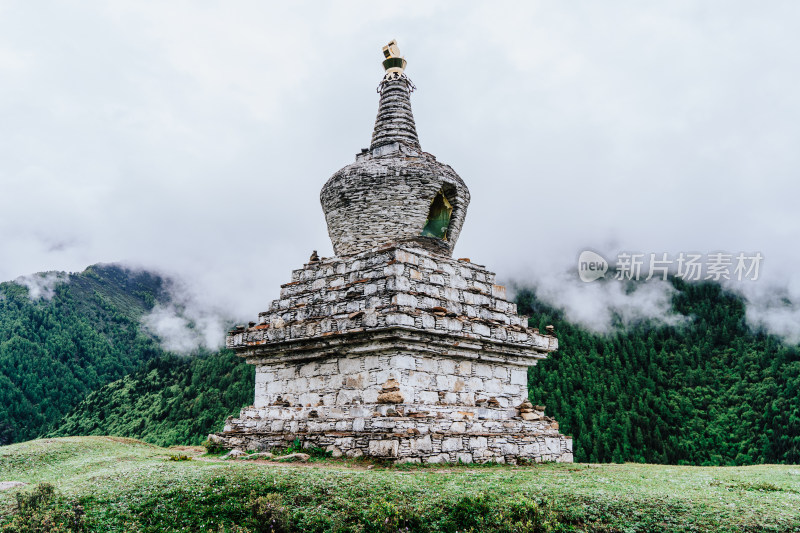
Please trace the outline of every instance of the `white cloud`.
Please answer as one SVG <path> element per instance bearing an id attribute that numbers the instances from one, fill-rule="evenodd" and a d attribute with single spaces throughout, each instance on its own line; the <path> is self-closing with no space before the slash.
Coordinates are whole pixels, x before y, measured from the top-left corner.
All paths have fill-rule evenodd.
<path id="1" fill-rule="evenodd" d="M 613 279 L 596 281 L 588 283 L 580 281 L 574 272 L 564 272 L 554 276 L 540 277 L 532 283 L 530 279 L 521 280 L 520 286 L 533 285 L 538 298 L 556 308 L 563 310 L 567 319 L 597 333 L 607 333 L 617 326 L 627 326 L 644 321 L 674 325 L 684 320 L 684 316 L 673 313 L 670 305 L 675 291 L 670 283 L 656 279 L 643 283 L 624 283 Z"/>
<path id="2" fill-rule="evenodd" d="M 40 299 L 49 300 L 55 295 L 55 289 L 56 285 L 69 282 L 66 274 L 62 272 L 42 272 L 18 277 L 14 281 L 18 284 L 27 287 L 29 298 L 33 301 L 42 300 Z"/>
<path id="3" fill-rule="evenodd" d="M 220 348 L 224 343 L 226 327 L 230 325 L 230 318 L 226 317 L 225 311 L 221 309 L 181 282 L 165 276 L 167 290 L 170 297 L 169 303 L 156 305 L 151 311 L 142 317 L 142 323 L 147 330 L 159 339 L 163 349 L 177 353 L 188 354 L 203 348 L 214 350 Z"/>
<path id="4" fill-rule="evenodd" d="M 202 294 L 202 304 L 243 321 L 254 319 L 313 250 L 332 254 L 317 194 L 326 179 L 368 143 L 376 112 L 381 46 L 396 37 L 409 62 L 408 73 L 419 88 L 412 99 L 422 146 L 456 169 L 471 189 L 472 205 L 456 252 L 513 279 L 528 279 L 543 285 L 563 271 L 583 248 L 673 253 L 692 250 L 761 251 L 765 257 L 764 281 L 784 286 L 799 278 L 792 269 L 800 260 L 800 222 L 794 199 L 799 197 L 800 92 L 795 91 L 800 65 L 797 3 L 698 2 L 570 4 L 523 2 L 502 4 L 426 2 L 421 4 L 213 2 L 136 2 L 52 4 L 45 11 L 27 2 L 4 3 L 0 20 L 0 185 L 0 280 L 45 270 L 77 271 L 92 263 L 117 261 L 178 274 Z M 605 316 L 597 301 L 629 308 L 627 295 L 590 293 L 555 285 L 552 299 L 574 302 L 576 316 Z M 658 310 L 658 295 L 649 293 L 634 315 Z"/>

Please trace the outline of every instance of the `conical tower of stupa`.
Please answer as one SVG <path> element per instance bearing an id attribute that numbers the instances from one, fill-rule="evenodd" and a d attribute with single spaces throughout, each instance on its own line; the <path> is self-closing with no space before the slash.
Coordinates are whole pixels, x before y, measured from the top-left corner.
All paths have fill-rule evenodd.
<path id="1" fill-rule="evenodd" d="M 452 168 L 437 161 L 434 155 L 421 151 L 409 98 L 415 87 L 400 67 L 389 66 L 378 88 L 380 102 L 370 147 L 357 156 L 357 161 L 334 174 L 322 189 L 321 199 L 335 253 L 340 256 L 361 252 L 389 243 L 412 244 L 439 254 L 451 256 L 465 218 L 470 198 L 468 188 Z M 387 47 L 398 52 L 394 42 Z M 390 55 L 385 63 L 397 58 Z"/>
<path id="2" fill-rule="evenodd" d="M 370 147 L 360 151 L 355 162 L 336 172 L 321 189 L 321 201 L 336 257 L 319 259 L 316 254 L 281 287 L 281 296 L 248 327 L 240 326 L 228 333 L 227 346 L 256 367 L 255 404 L 242 410 L 239 418 L 227 420 L 224 431 L 209 438 L 225 447 L 260 450 L 284 446 L 298 438 L 307 446 L 327 448 L 335 456 L 369 456 L 412 462 L 477 462 L 572 461 L 572 439 L 558 433 L 558 424 L 527 398 L 527 368 L 557 348 L 557 338 L 529 328 L 527 318 L 520 315 L 491 271 L 466 259 L 451 258 L 465 218 L 471 195 L 457 172 L 421 149 L 409 98 L 415 87 L 405 73 L 406 62 L 393 40 L 383 49 L 385 74 L 378 87 L 380 101 Z"/>

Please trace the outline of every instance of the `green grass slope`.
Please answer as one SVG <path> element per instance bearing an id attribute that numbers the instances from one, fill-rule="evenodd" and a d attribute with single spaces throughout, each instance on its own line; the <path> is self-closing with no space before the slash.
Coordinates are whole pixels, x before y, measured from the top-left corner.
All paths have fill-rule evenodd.
<path id="1" fill-rule="evenodd" d="M 0 447 L 0 481 L 28 482 L 22 493 L 30 493 L 38 483 L 52 483 L 63 498 L 48 505 L 61 510 L 62 516 L 82 516 L 83 530 L 77 527 L 65 531 L 129 532 L 228 531 L 380 532 L 397 531 L 436 532 L 477 531 L 628 531 L 632 532 L 691 531 L 800 531 L 800 469 L 792 466 L 700 467 L 631 464 L 548 464 L 525 467 L 495 466 L 455 466 L 438 468 L 365 468 L 363 463 L 327 460 L 300 466 L 195 460 L 178 462 L 166 460 L 172 451 L 132 440 L 107 437 L 75 437 L 41 440 Z M 20 517 L 14 518 L 15 498 L 13 490 L 0 492 L 0 530 L 14 520 L 19 531 Z"/>
<path id="2" fill-rule="evenodd" d="M 228 350 L 214 353 L 206 353 L 192 358 L 166 357 L 149 362 L 145 368 L 110 384 L 90 394 L 65 417 L 48 436 L 91 435 L 114 435 L 138 438 L 157 445 L 198 444 L 205 440 L 208 433 L 220 431 L 225 418 L 230 415 L 237 415 L 242 406 L 252 404 L 254 387 L 254 367 L 245 363 Z"/>
<path id="3" fill-rule="evenodd" d="M 32 298 L 28 287 L 15 282 L 0 283 L 0 444 L 29 439 L 39 435 L 68 412 L 90 392 L 139 368 L 145 362 L 163 354 L 156 340 L 143 332 L 140 326 L 140 317 L 157 302 L 166 298 L 163 279 L 145 272 L 135 272 L 113 265 L 95 265 L 78 274 L 62 275 L 65 280 L 52 286 L 52 298 Z M 45 283 L 45 275 L 30 276 L 34 283 Z"/>

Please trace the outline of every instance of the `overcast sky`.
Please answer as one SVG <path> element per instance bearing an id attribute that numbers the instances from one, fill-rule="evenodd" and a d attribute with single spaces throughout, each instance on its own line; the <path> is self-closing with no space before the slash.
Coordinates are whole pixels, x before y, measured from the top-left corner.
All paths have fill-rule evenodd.
<path id="1" fill-rule="evenodd" d="M 800 300 L 799 150 L 800 142 L 800 2 L 417 2 L 229 2 L 34 2 L 0 1 L 0 280 L 46 270 L 79 271 L 97 262 L 123 262 L 182 277 L 201 306 L 253 320 L 315 248 L 323 255 L 333 255 L 318 197 L 323 183 L 369 142 L 379 99 L 375 89 L 382 76 L 381 47 L 395 37 L 408 63 L 407 73 L 419 89 L 411 96 L 421 145 L 461 174 L 473 197 L 455 255 L 486 265 L 505 279 L 539 284 L 552 300 L 562 297 L 577 314 L 603 313 L 595 304 L 613 296 L 594 285 L 574 283 L 577 255 L 587 247 L 611 256 L 622 250 L 656 253 L 762 252 L 761 279 L 742 290 L 769 311 L 774 286 Z M 800 321 L 795 307 L 778 311 L 786 328 Z"/>

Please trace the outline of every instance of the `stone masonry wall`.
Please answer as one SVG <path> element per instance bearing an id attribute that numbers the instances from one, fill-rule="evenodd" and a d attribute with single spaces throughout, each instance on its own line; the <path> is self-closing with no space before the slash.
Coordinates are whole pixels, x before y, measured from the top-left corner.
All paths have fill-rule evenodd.
<path id="1" fill-rule="evenodd" d="M 292 273 L 292 281 L 282 286 L 280 298 L 249 327 L 239 327 L 228 334 L 227 345 L 256 367 L 255 406 L 243 410 L 239 418 L 227 420 L 225 431 L 211 438 L 228 447 L 268 448 L 283 446 L 297 438 L 309 446 L 325 447 L 336 455 L 383 457 L 394 461 L 463 462 L 572 461 L 572 440 L 558 432 L 558 423 L 544 415 L 544 406 L 531 406 L 527 399 L 527 368 L 558 346 L 555 337 L 527 327 L 527 317 L 517 315 L 516 305 L 506 299 L 505 287 L 495 284 L 494 274 L 471 262 L 451 259 L 405 243 L 392 245 L 355 255 L 312 262 Z"/>
<path id="2" fill-rule="evenodd" d="M 414 406 L 390 405 L 354 405 L 341 407 L 301 408 L 272 407 L 243 409 L 239 419 L 228 419 L 223 433 L 209 436 L 211 440 L 226 447 L 260 451 L 284 447 L 298 438 L 307 447 L 325 448 L 336 457 L 344 455 L 348 457 L 368 456 L 402 462 L 440 463 L 445 462 L 479 463 L 492 462 L 516 464 L 521 461 L 538 462 L 547 461 L 572 462 L 572 439 L 558 433 L 558 424 L 538 409 L 532 409 L 527 421 L 512 410 L 488 407 L 456 410 L 442 406 L 423 412 L 416 410 Z"/>
<path id="3" fill-rule="evenodd" d="M 423 153 L 401 157 L 391 153 L 383 156 L 367 155 L 336 172 L 322 188 L 320 199 L 336 256 L 346 256 L 373 249 L 380 245 L 418 238 L 425 225 L 432 200 L 439 191 L 443 191 L 453 207 L 446 241 L 441 241 L 441 252 L 451 256 L 465 218 L 470 198 L 469 191 L 459 176 L 448 166 L 438 162 L 433 156 Z"/>
<path id="4" fill-rule="evenodd" d="M 514 408 L 527 399 L 527 370 L 525 366 L 423 355 L 409 351 L 398 351 L 379 355 L 330 357 L 317 361 L 291 361 L 279 360 L 271 363 L 257 365 L 256 369 L 254 406 L 258 408 L 277 405 L 312 407 L 377 404 L 382 391 L 391 380 L 395 380 L 397 390 L 392 403 L 434 405 L 486 406 L 488 401 L 501 408 Z"/>
<path id="5" fill-rule="evenodd" d="M 260 313 L 258 323 L 248 328 L 232 332 L 227 339 L 227 346 L 232 349 L 357 332 L 396 326 L 441 333 L 456 337 L 491 341 L 524 351 L 533 359 L 544 357 L 544 353 L 557 349 L 557 339 L 527 327 L 527 317 L 517 315 L 517 305 L 507 300 L 505 287 L 495 284 L 495 275 L 480 265 L 435 255 L 421 249 L 405 246 L 390 246 L 385 249 L 344 258 L 334 258 L 308 264 L 292 273 L 292 282 L 282 285 L 280 299 L 273 301 L 268 311 Z"/>
<path id="6" fill-rule="evenodd" d="M 379 87 L 380 97 L 379 107 L 373 132 L 370 150 L 395 143 L 401 143 L 420 151 L 420 146 L 410 101 L 410 95 L 413 90 L 413 85 L 405 75 L 389 75 L 385 76 Z"/>

